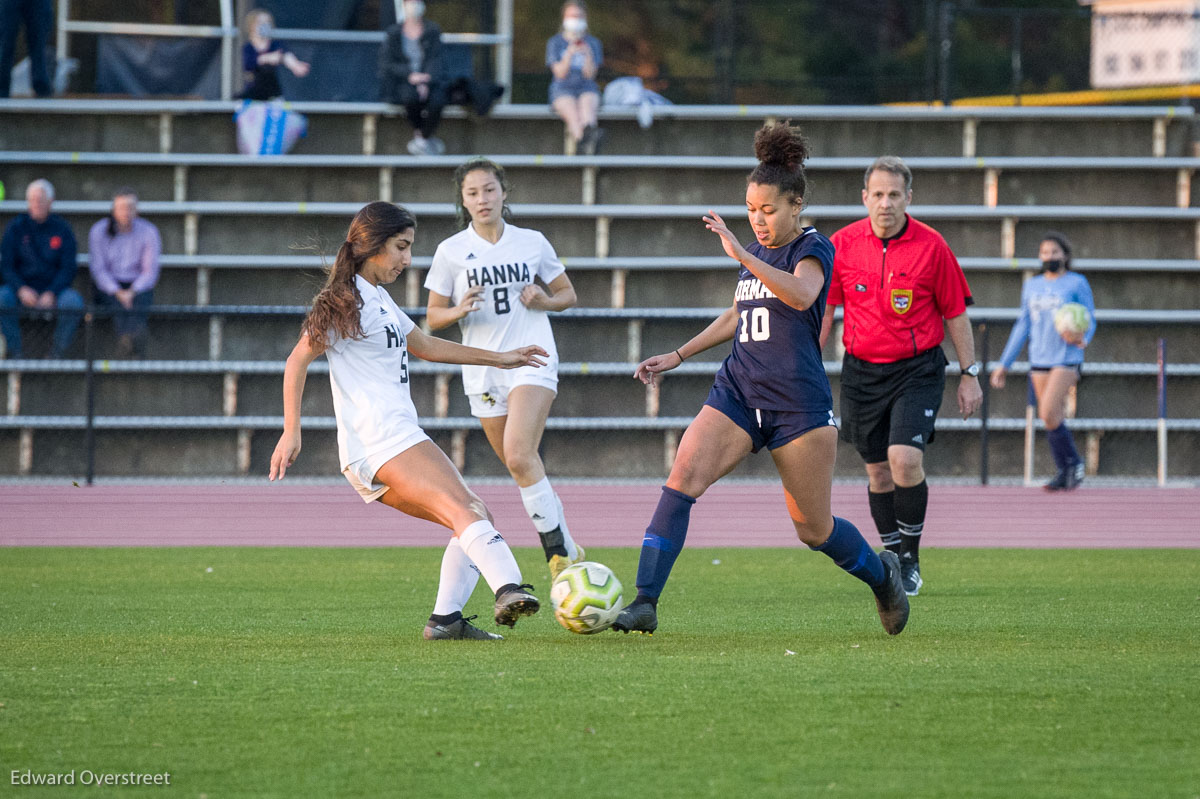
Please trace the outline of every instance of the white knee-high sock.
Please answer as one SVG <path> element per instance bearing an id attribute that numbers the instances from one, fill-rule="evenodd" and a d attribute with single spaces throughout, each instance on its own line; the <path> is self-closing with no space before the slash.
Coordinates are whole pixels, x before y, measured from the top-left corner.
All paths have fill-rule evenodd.
<path id="1" fill-rule="evenodd" d="M 464 552 L 477 567 L 493 592 L 505 585 L 522 583 L 522 579 L 520 570 L 511 551 L 503 537 L 489 521 L 481 520 L 470 525 L 458 535 L 459 543 Z"/>
<path id="2" fill-rule="evenodd" d="M 458 538 L 452 537 L 446 548 L 441 565 L 440 580 L 433 613 L 440 616 L 449 615 L 455 612 L 461 612 L 478 582 L 480 574 L 479 570 L 462 549 Z"/>
<path id="3" fill-rule="evenodd" d="M 568 556 L 571 560 L 575 560 L 578 556 L 578 548 L 569 531 L 561 498 L 555 493 L 555 501 L 559 511 L 559 525 L 564 538 L 564 543 L 568 552 Z"/>
<path id="4" fill-rule="evenodd" d="M 574 559 L 577 555 L 577 548 L 569 533 L 562 511 L 562 506 L 548 479 L 546 477 L 532 485 L 520 488 L 523 504 L 535 527 L 539 534 L 551 533 L 557 529 L 563 535 L 563 544 L 569 558 Z"/>

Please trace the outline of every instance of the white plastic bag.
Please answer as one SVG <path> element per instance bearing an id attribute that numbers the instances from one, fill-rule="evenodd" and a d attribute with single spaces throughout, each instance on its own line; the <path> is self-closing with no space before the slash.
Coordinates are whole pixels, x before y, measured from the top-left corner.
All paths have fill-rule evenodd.
<path id="1" fill-rule="evenodd" d="M 653 105 L 672 105 L 670 101 L 656 92 L 646 89 L 641 78 L 632 76 L 614 79 L 607 84 L 604 90 L 602 102 L 605 107 L 636 107 L 638 111 L 637 116 L 639 124 L 642 128 L 650 128 L 653 120 Z"/>

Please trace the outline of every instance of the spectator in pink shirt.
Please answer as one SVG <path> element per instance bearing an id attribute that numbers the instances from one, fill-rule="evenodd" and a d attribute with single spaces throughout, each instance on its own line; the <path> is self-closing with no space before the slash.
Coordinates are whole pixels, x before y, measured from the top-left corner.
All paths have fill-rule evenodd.
<path id="1" fill-rule="evenodd" d="M 114 323 L 118 340 L 117 357 L 144 356 L 147 330 L 147 309 L 153 301 L 153 290 L 159 278 L 160 270 L 161 239 L 157 227 L 137 215 L 137 193 L 131 188 L 121 188 L 114 194 L 111 216 L 92 225 L 89 235 L 90 271 L 95 289 L 94 300 L 98 309 L 115 311 Z"/>

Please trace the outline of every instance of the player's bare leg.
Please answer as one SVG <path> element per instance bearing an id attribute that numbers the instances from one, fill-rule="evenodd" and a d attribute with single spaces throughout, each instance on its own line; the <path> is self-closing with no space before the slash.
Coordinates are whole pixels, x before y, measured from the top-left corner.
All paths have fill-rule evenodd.
<path id="1" fill-rule="evenodd" d="M 787 444 L 771 451 L 784 486 L 790 516 L 800 540 L 811 548 L 827 555 L 840 567 L 869 585 L 875 595 L 878 614 L 885 631 L 892 635 L 902 632 L 907 622 L 910 609 L 901 578 L 899 558 L 889 550 L 877 556 L 852 523 L 832 515 L 830 498 L 837 443 L 837 430 L 831 426 L 810 430 Z"/>
<path id="2" fill-rule="evenodd" d="M 524 589 L 531 587 L 522 583 L 521 573 L 507 544 L 492 524 L 492 518 L 486 506 L 467 486 L 445 453 L 427 439 L 397 455 L 377 471 L 376 480 L 389 487 L 379 501 L 405 513 L 440 524 L 454 531 L 464 552 L 477 567 L 496 595 L 495 616 L 497 624 L 513 626 L 518 617 L 538 612 L 538 599 Z"/>
<path id="3" fill-rule="evenodd" d="M 657 627 L 657 600 L 685 539 L 690 505 L 714 483 L 733 469 L 751 452 L 752 444 L 749 435 L 720 411 L 705 405 L 683 435 L 675 461 L 643 543 L 637 578 L 638 597 L 621 611 L 613 625 L 615 631 L 653 633 Z"/>
<path id="4" fill-rule="evenodd" d="M 1050 491 L 1075 489 L 1083 478 L 1083 463 L 1076 450 L 1072 436 L 1065 422 L 1067 399 L 1069 393 L 1078 381 L 1078 371 L 1072 367 L 1055 367 L 1048 371 L 1037 371 L 1030 373 L 1037 399 L 1039 418 L 1043 421 L 1051 451 L 1058 469 L 1057 476 L 1044 487 Z"/>
<path id="5" fill-rule="evenodd" d="M 586 557 L 583 549 L 576 544 L 569 533 L 562 504 L 547 478 L 539 450 L 547 419 L 556 393 L 549 388 L 531 385 L 520 385 L 510 390 L 507 400 L 507 416 L 480 418 L 488 441 L 519 487 L 524 505 L 539 536 L 553 580 L 565 567 Z"/>

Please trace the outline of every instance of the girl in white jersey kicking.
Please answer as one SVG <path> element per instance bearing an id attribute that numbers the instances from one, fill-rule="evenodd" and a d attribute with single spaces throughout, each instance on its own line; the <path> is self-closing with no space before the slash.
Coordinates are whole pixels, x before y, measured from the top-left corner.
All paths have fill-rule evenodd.
<path id="1" fill-rule="evenodd" d="M 463 230 L 439 244 L 424 285 L 429 291 L 427 321 L 434 331 L 459 323 L 464 344 L 487 349 L 508 349 L 511 342 L 536 342 L 549 353 L 545 368 L 519 368 L 507 372 L 487 365 L 464 365 L 462 377 L 473 415 L 479 418 L 487 439 L 520 488 L 523 503 L 539 535 L 553 578 L 571 563 L 583 560 L 584 552 L 570 537 L 561 503 L 548 480 L 538 451 L 557 386 L 558 357 L 547 312 L 568 309 L 577 303 L 574 288 L 554 250 L 542 233 L 510 224 L 504 168 L 487 159 L 474 158 L 455 171 L 457 219 Z M 545 288 L 535 282 L 539 277 Z"/>
<path id="2" fill-rule="evenodd" d="M 487 507 L 467 486 L 449 459 L 420 428 L 409 390 L 408 352 L 428 361 L 483 365 L 500 369 L 538 368 L 549 354 L 536 344 L 497 353 L 465 346 L 423 334 L 392 300 L 385 288 L 410 264 L 416 221 L 406 209 L 389 203 L 373 202 L 356 214 L 322 290 L 317 294 L 302 326 L 299 341 L 287 360 L 284 376 L 284 431 L 271 458 L 270 479 L 282 478 L 301 450 L 301 403 L 308 365 L 323 352 L 327 356 L 338 431 L 339 458 L 344 475 L 366 502 L 379 501 L 402 512 L 443 525 L 454 532 L 442 560 L 438 595 L 433 613 L 423 632 L 426 639 L 500 639 L 474 626 L 461 613 L 481 574 L 495 593 L 495 622 L 512 627 L 520 616 L 534 614 L 539 608 L 505 540 L 495 529 Z"/>

